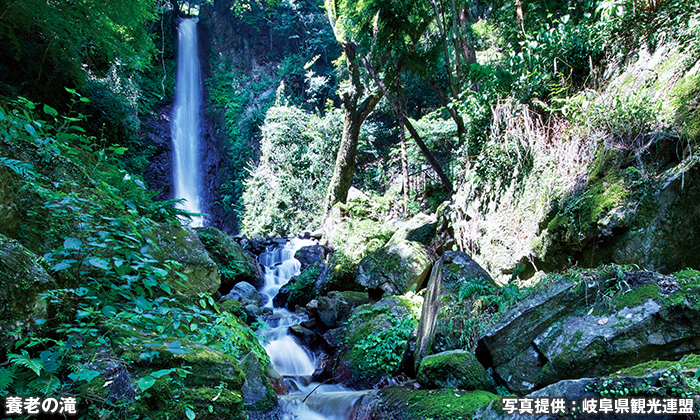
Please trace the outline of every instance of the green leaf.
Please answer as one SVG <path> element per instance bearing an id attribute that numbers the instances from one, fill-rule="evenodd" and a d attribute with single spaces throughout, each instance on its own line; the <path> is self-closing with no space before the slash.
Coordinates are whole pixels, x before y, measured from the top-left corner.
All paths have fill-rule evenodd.
<path id="1" fill-rule="evenodd" d="M 141 391 L 145 391 L 152 387 L 155 384 L 156 380 L 155 378 L 149 375 L 148 375 L 138 380 L 138 386 Z"/>
<path id="2" fill-rule="evenodd" d="M 170 369 L 163 369 L 149 374 L 155 378 L 159 378 L 166 375 L 170 374 L 173 370 L 172 368 Z"/>
<path id="3" fill-rule="evenodd" d="M 0 391 L 4 391 L 8 386 L 14 382 L 15 376 L 12 371 L 9 370 L 5 368 L 0 368 Z"/>
<path id="4" fill-rule="evenodd" d="M 108 270 L 110 268 L 109 263 L 105 260 L 101 258 L 90 258 L 87 260 L 88 264 L 89 264 L 95 267 L 100 268 L 104 270 Z"/>
<path id="5" fill-rule="evenodd" d="M 80 101 L 87 103 L 90 102 L 89 98 L 83 97 L 82 98 L 81 96 Z"/>
<path id="6" fill-rule="evenodd" d="M 75 238 L 66 238 L 64 241 L 63 247 L 66 249 L 80 250 L 82 243 L 81 241 Z"/>
<path id="7" fill-rule="evenodd" d="M 54 117 L 58 116 L 58 112 L 53 108 L 45 104 L 44 103 L 43 111 L 47 114 Z"/>
<path id="8" fill-rule="evenodd" d="M 206 309 L 206 301 L 204 299 L 200 299 L 199 302 L 200 306 L 204 309 Z"/>
<path id="9" fill-rule="evenodd" d="M 56 264 L 51 270 L 55 272 L 60 271 L 70 268 L 71 266 L 70 264 L 63 262 Z"/>
<path id="10" fill-rule="evenodd" d="M 114 149 L 114 153 L 116 153 L 118 155 L 122 155 L 129 149 L 126 147 L 119 147 Z"/>
<path id="11" fill-rule="evenodd" d="M 79 372 L 73 373 L 67 376 L 75 382 L 83 380 L 89 383 L 101 374 L 99 372 L 94 370 L 87 370 L 87 369 Z"/>
<path id="12" fill-rule="evenodd" d="M 185 409 L 186 415 L 189 420 L 194 420 L 196 416 L 195 412 L 189 407 L 185 407 Z"/>
<path id="13" fill-rule="evenodd" d="M 162 290 L 169 294 L 171 294 L 171 287 L 166 283 L 160 283 L 159 286 Z"/>
<path id="14" fill-rule="evenodd" d="M 47 350 L 40 353 L 40 358 L 46 372 L 55 372 L 59 368 L 60 364 L 60 354 L 56 353 L 51 353 L 53 352 Z"/>
<path id="15" fill-rule="evenodd" d="M 117 311 L 116 310 L 113 306 L 107 305 L 102 308 L 102 312 L 107 318 L 111 318 L 115 316 Z"/>
<path id="16" fill-rule="evenodd" d="M 25 124 L 24 128 L 25 128 L 28 133 L 34 137 L 37 137 L 35 128 L 30 124 Z"/>
<path id="17" fill-rule="evenodd" d="M 163 277 L 167 276 L 168 272 L 168 271 L 161 268 L 156 267 L 152 267 L 153 270 L 155 274 L 161 277 Z"/>

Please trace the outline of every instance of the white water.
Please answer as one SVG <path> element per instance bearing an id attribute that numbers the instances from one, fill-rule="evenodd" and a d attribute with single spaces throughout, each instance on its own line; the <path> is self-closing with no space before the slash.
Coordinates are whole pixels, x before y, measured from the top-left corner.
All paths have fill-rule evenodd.
<path id="1" fill-rule="evenodd" d="M 311 376 L 315 369 L 315 357 L 292 336 L 288 332 L 289 326 L 307 320 L 306 315 L 298 315 L 283 309 L 275 309 L 272 317 L 268 318 L 267 323 L 272 328 L 265 333 L 268 343 L 264 346 L 277 372 L 285 377 L 290 394 L 280 398 L 280 404 L 284 412 L 284 420 L 347 420 L 355 403 L 370 391 L 351 391 L 341 385 L 311 383 Z M 293 275 L 299 274 L 300 263 L 293 257 L 297 250 L 304 246 L 315 244 L 313 240 L 303 240 L 294 238 L 282 247 L 270 248 L 258 258 L 265 269 L 265 284 L 261 292 L 270 296 L 269 306 L 280 287 L 287 283 Z"/>
<path id="2" fill-rule="evenodd" d="M 199 136 L 200 123 L 199 116 L 201 100 L 200 67 L 197 46 L 197 19 L 185 19 L 180 22 L 178 34 L 178 50 L 176 92 L 176 97 L 171 130 L 172 132 L 174 156 L 173 162 L 174 174 L 175 198 L 183 198 L 187 201 L 177 207 L 191 212 L 200 213 Z M 202 217 L 192 218 L 192 226 L 202 226 L 203 221 Z"/>

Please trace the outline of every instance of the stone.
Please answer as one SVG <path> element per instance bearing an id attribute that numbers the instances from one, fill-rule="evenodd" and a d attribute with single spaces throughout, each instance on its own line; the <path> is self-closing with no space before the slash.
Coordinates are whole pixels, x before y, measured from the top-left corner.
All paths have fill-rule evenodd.
<path id="1" fill-rule="evenodd" d="M 236 283 L 243 281 L 247 282 L 257 287 L 262 287 L 264 284 L 264 276 L 260 265 L 255 257 L 249 252 L 243 249 L 234 238 L 215 228 L 209 227 L 194 228 L 202 243 L 212 259 L 217 265 L 221 274 L 221 283 L 220 292 L 225 295 L 231 290 Z"/>
<path id="2" fill-rule="evenodd" d="M 418 335 L 414 357 L 416 369 L 423 357 L 432 354 L 460 348 L 463 344 L 457 335 L 461 330 L 460 319 L 451 317 L 451 311 L 460 310 L 465 313 L 471 312 L 471 301 L 459 301 L 459 289 L 469 284 L 481 285 L 495 289 L 498 287 L 487 272 L 483 269 L 465 253 L 456 251 L 446 251 L 434 266 L 428 284 L 417 333 Z"/>
<path id="3" fill-rule="evenodd" d="M 6 235 L 10 237 L 14 237 L 20 227 L 21 217 L 16 203 L 16 199 L 12 191 L 13 182 L 12 175 L 8 169 L 1 165 L 0 166 L 0 234 Z"/>
<path id="4" fill-rule="evenodd" d="M 41 264 L 39 257 L 34 254 L 23 246 L 17 241 L 0 234 L 0 338 L 0 343 L 4 343 L 4 338 L 9 337 L 8 333 L 19 327 L 31 330 L 35 328 L 35 320 L 47 318 L 47 305 L 46 300 L 42 300 L 40 294 L 55 285 L 53 278 L 49 275 Z"/>
<path id="5" fill-rule="evenodd" d="M 485 369 L 479 362 L 473 353 L 462 350 L 453 350 L 427 356 L 421 361 L 416 378 L 421 385 L 427 388 L 458 388 L 462 390 L 483 390 L 495 392 L 495 387 L 493 382 Z"/>
<path id="6" fill-rule="evenodd" d="M 410 334 L 417 327 L 422 298 L 414 294 L 403 296 L 388 296 L 373 304 L 366 304 L 355 308 L 343 331 L 344 338 L 338 351 L 338 362 L 349 370 L 349 374 L 341 369 L 335 377 L 336 381 L 348 383 L 354 387 L 373 387 L 384 378 L 398 375 Z"/>
<path id="7" fill-rule="evenodd" d="M 196 232 L 190 228 L 177 225 L 162 224 L 149 234 L 154 245 L 150 250 L 151 255 L 157 260 L 162 261 L 173 260 L 183 264 L 179 271 L 188 277 L 185 281 L 173 272 L 169 273 L 165 280 L 175 289 L 184 294 L 195 297 L 200 293 L 215 294 L 221 286 L 221 276 L 217 265 L 211 258 Z"/>
<path id="8" fill-rule="evenodd" d="M 288 330 L 290 334 L 298 338 L 300 342 L 309 348 L 315 348 L 321 344 L 321 337 L 315 332 L 299 324 L 295 324 L 290 326 Z"/>
<path id="9" fill-rule="evenodd" d="M 320 264 L 325 261 L 326 256 L 327 252 L 326 248 L 320 245 L 312 245 L 303 247 L 296 251 L 294 256 L 301 264 L 300 270 L 303 270 L 315 264 Z"/>
<path id="10" fill-rule="evenodd" d="M 562 380 L 605 375 L 636 363 L 657 359 L 676 359 L 684 354 L 700 351 L 700 334 L 696 320 L 700 318 L 700 305 L 694 288 L 700 285 L 699 279 L 680 287 L 664 276 L 655 277 L 641 272 L 627 275 L 627 284 L 633 284 L 635 276 L 646 281 L 614 297 L 611 302 L 595 301 L 601 286 L 595 280 L 589 279 L 576 282 L 561 280 L 522 301 L 506 313 L 501 320 L 482 337 L 476 354 L 493 367 L 495 373 L 512 392 L 525 394 Z"/>
<path id="11" fill-rule="evenodd" d="M 253 409 L 260 410 L 274 406 L 277 402 L 276 394 L 261 366 L 261 362 L 252 351 L 247 354 L 239 361 L 239 365 L 245 376 L 245 381 L 241 389 L 244 397 L 244 402 L 246 406 Z"/>
<path id="12" fill-rule="evenodd" d="M 262 298 L 260 294 L 255 287 L 250 284 L 246 282 L 238 282 L 234 287 L 228 295 L 221 297 L 221 301 L 225 301 L 231 299 L 241 302 L 243 306 L 252 305 L 258 306 L 262 303 Z"/>
<path id="13" fill-rule="evenodd" d="M 435 253 L 426 246 L 431 243 L 435 235 L 438 224 L 436 217 L 418 214 L 398 229 L 384 246 L 378 250 L 369 254 L 360 261 L 355 274 L 355 282 L 369 289 L 381 290 L 383 293 L 400 295 L 410 291 L 416 292 L 421 289 L 433 263 L 437 257 Z"/>
<path id="14" fill-rule="evenodd" d="M 348 320 L 353 309 L 358 306 L 365 304 L 369 302 L 368 294 L 363 292 L 345 291 L 342 292 L 334 291 L 325 296 L 317 298 L 317 314 L 319 320 L 325 327 L 330 329 L 339 327 Z"/>

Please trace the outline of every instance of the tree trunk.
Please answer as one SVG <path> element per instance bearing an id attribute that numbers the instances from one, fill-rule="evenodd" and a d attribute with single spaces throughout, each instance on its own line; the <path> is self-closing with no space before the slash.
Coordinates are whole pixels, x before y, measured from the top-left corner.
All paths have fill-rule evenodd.
<path id="1" fill-rule="evenodd" d="M 381 99 L 382 94 L 375 92 L 366 98 L 358 105 L 364 91 L 360 78 L 358 66 L 355 60 L 356 56 L 354 46 L 347 42 L 344 47 L 349 66 L 352 88 L 341 94 L 344 104 L 345 111 L 343 131 L 341 140 L 332 178 L 328 188 L 325 206 L 326 212 L 330 211 L 334 204 L 341 202 L 346 202 L 348 193 L 354 172 L 356 156 L 360 130 L 362 124 Z"/>

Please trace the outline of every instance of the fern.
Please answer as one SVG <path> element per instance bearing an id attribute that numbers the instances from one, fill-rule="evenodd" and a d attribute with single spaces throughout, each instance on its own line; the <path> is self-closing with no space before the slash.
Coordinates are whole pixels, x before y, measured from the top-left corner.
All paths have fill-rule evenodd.
<path id="1" fill-rule="evenodd" d="M 20 367 L 24 367 L 31 370 L 36 373 L 37 376 L 40 376 L 42 368 L 44 368 L 43 363 L 40 359 L 32 359 L 26 350 L 22 350 L 22 354 L 8 354 L 7 357 L 14 365 Z"/>
<path id="2" fill-rule="evenodd" d="M 487 284 L 480 278 L 472 278 L 471 281 L 464 282 L 460 287 L 458 294 L 459 301 L 469 298 L 478 294 L 489 294 L 493 293 L 493 288 L 491 285 Z"/>
<path id="3" fill-rule="evenodd" d="M 16 378 L 14 374 L 11 370 L 4 368 L 0 368 L 0 391 L 4 391 L 13 383 Z"/>
<path id="4" fill-rule="evenodd" d="M 0 164 L 1 164 L 10 169 L 19 175 L 27 179 L 33 179 L 37 177 L 37 173 L 35 172 L 33 167 L 30 163 L 9 158 L 5 157 L 0 157 Z"/>

